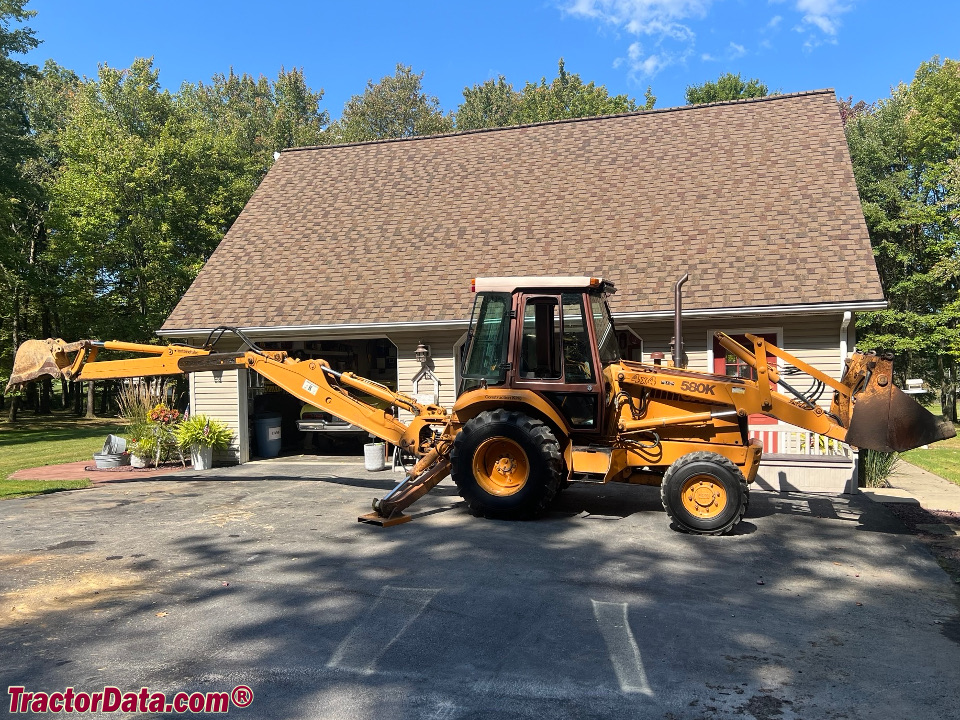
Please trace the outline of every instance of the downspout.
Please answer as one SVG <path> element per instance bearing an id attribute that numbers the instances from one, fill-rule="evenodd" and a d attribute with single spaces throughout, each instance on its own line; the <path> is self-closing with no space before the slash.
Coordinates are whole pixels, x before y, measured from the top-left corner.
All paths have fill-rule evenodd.
<path id="1" fill-rule="evenodd" d="M 843 377 L 848 351 L 848 328 L 852 318 L 852 313 L 846 310 L 843 315 L 840 330 L 840 370 L 839 377 Z"/>

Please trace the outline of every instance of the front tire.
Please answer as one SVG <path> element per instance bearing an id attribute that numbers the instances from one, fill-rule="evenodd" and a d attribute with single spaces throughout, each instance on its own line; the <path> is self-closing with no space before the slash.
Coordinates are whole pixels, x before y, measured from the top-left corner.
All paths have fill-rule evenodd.
<path id="1" fill-rule="evenodd" d="M 748 486 L 740 469 L 726 457 L 713 452 L 695 452 L 681 457 L 665 472 L 661 488 L 661 498 L 664 509 L 679 529 L 685 533 L 704 535 L 723 535 L 729 533 L 742 519 L 746 511 L 748 500 Z"/>
<path id="2" fill-rule="evenodd" d="M 551 430 L 542 422 L 518 412 L 499 409 L 483 412 L 466 423 L 455 439 L 451 453 L 451 474 L 471 512 L 481 516 L 508 519 L 525 519 L 541 515 L 557 492 L 562 478 L 562 458 L 557 440 Z"/>

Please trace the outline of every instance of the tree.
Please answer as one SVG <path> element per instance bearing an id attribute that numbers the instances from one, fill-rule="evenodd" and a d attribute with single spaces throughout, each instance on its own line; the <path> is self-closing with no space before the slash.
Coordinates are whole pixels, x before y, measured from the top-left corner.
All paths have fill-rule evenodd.
<path id="1" fill-rule="evenodd" d="M 956 421 L 957 364 L 960 359 L 960 216 L 957 209 L 960 198 L 960 180 L 957 139 L 960 135 L 960 62 L 936 58 L 921 65 L 910 85 L 900 84 L 889 97 L 847 121 L 846 131 L 856 178 L 880 276 L 890 307 L 886 310 L 864 315 L 858 327 L 859 343 L 864 349 L 892 350 L 900 356 L 902 374 L 922 377 L 940 390 L 943 413 Z"/>
<path id="2" fill-rule="evenodd" d="M 740 74 L 725 73 L 715 81 L 707 81 L 700 85 L 693 85 L 687 86 L 685 93 L 686 102 L 691 105 L 738 100 L 742 99 L 763 97 L 775 93 L 770 93 L 767 86 L 758 79 L 751 79 L 745 82 L 741 78 Z"/>
<path id="3" fill-rule="evenodd" d="M 562 57 L 558 64 L 558 76 L 548 83 L 544 77 L 539 83 L 528 82 L 519 93 L 503 77 L 464 89 L 464 101 L 455 113 L 457 130 L 463 130 L 523 124 L 631 112 L 638 109 L 636 102 L 625 95 L 611 96 L 605 86 L 597 86 L 592 82 L 585 84 L 578 74 L 568 74 Z M 651 109 L 657 100 L 648 87 L 644 109 Z"/>
<path id="4" fill-rule="evenodd" d="M 36 67 L 19 61 L 10 56 L 24 53 L 38 46 L 39 42 L 30 28 L 22 26 L 11 29 L 11 24 L 21 24 L 36 14 L 26 9 L 26 0 L 0 0 L 0 331 L 3 337 L 4 366 L 19 342 L 25 318 L 29 311 L 29 271 L 37 256 L 36 236 L 29 208 L 37 201 L 38 189 L 25 172 L 24 164 L 38 152 L 30 131 L 25 102 L 25 82 L 36 73 Z"/>
<path id="5" fill-rule="evenodd" d="M 366 89 L 362 94 L 353 96 L 345 105 L 342 116 L 330 129 L 330 138 L 337 143 L 360 142 L 392 138 L 401 138 L 450 132 L 453 127 L 452 119 L 444 115 L 436 97 L 427 95 L 422 88 L 423 73 L 415 74 L 411 67 L 398 64 L 394 75 L 384 77 L 376 83 L 368 81 Z"/>
<path id="6" fill-rule="evenodd" d="M 59 166 L 49 186 L 50 208 L 47 217 L 51 236 L 45 259 L 58 273 L 60 324 L 70 326 L 69 336 L 103 336 L 145 341 L 151 339 L 243 208 L 273 160 L 273 152 L 294 145 L 322 143 L 329 116 L 318 106 L 323 93 L 309 89 L 300 70 L 281 71 L 276 81 L 232 74 L 215 76 L 211 84 L 184 85 L 176 95 L 162 89 L 151 59 L 136 59 L 128 70 L 101 66 L 97 78 L 78 83 L 58 136 Z"/>
<path id="7" fill-rule="evenodd" d="M 564 60 L 560 58 L 558 65 L 558 76 L 548 84 L 543 77 L 539 84 L 527 83 L 522 91 L 518 118 L 521 123 L 527 123 L 615 114 L 635 111 L 637 106 L 634 100 L 624 95 L 610 96 L 605 86 L 597 86 L 592 82 L 584 84 L 579 75 L 566 73 Z"/>
<path id="8" fill-rule="evenodd" d="M 521 96 L 501 74 L 496 80 L 488 80 L 481 84 L 463 90 L 464 101 L 460 105 L 455 114 L 456 129 L 460 131 L 507 126 L 518 123 Z"/>

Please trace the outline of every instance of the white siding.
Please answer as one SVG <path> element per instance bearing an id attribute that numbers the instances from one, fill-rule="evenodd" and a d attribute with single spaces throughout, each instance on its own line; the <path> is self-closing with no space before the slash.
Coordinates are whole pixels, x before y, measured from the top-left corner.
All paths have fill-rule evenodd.
<path id="1" fill-rule="evenodd" d="M 199 372 L 190 374 L 190 411 L 194 414 L 203 414 L 224 422 L 235 434 L 228 450 L 215 452 L 214 457 L 215 462 L 235 464 L 249 462 L 249 444 L 246 414 L 247 402 L 247 385 L 246 370 L 227 370 L 223 371 Z"/>

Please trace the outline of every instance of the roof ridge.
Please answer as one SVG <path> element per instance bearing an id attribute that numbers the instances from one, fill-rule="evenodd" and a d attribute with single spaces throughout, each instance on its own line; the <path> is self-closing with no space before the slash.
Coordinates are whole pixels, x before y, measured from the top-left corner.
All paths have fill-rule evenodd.
<path id="1" fill-rule="evenodd" d="M 302 146 L 282 149 L 280 153 L 336 149 L 342 148 L 440 139 L 487 133 L 510 131 L 546 126 L 566 124 L 676 112 L 693 111 L 721 106 L 776 101 L 801 97 L 829 94 L 836 94 L 833 88 L 822 89 L 782 94 L 773 94 L 760 97 L 669 107 L 606 115 L 569 118 L 516 125 L 467 130 L 456 132 L 396 138 L 392 138 L 325 145 Z"/>

